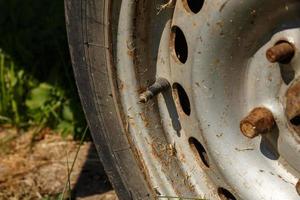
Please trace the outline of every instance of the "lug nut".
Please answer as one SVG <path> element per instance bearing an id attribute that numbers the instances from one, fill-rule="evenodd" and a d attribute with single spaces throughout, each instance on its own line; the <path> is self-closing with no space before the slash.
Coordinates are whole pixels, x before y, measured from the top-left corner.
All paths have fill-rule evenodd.
<path id="1" fill-rule="evenodd" d="M 267 50 L 266 55 L 267 59 L 272 63 L 278 62 L 282 63 L 286 63 L 290 62 L 290 61 L 293 57 L 295 53 L 295 49 L 294 46 L 287 42 L 281 42 L 272 47 Z"/>
<path id="2" fill-rule="evenodd" d="M 154 84 L 151 85 L 146 91 L 141 94 L 139 98 L 141 103 L 145 103 L 147 102 L 155 96 L 161 92 L 169 88 L 170 86 L 169 82 L 164 78 L 157 78 Z"/>
<path id="3" fill-rule="evenodd" d="M 275 123 L 275 121 L 272 113 L 268 109 L 261 107 L 260 107 L 253 109 L 249 114 L 249 115 L 244 118 L 240 123 L 240 129 L 243 134 L 247 137 L 249 138 L 253 138 L 260 134 L 265 133 L 271 130 Z"/>

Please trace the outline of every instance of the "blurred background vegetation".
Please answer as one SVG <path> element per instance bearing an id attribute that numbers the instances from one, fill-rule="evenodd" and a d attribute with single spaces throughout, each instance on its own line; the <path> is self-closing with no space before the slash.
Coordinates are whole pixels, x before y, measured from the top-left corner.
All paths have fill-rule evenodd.
<path id="1" fill-rule="evenodd" d="M 73 134 L 75 138 L 79 137 L 86 125 L 84 117 L 78 97 L 71 66 L 68 48 L 64 17 L 64 6 L 63 0 L 28 0 L 24 1 L 16 0 L 10 0 L 8 1 L 0 0 L 0 109 L 0 125 L 13 125 L 20 129 L 26 129 L 30 127 L 37 127 L 41 129 L 45 127 L 49 127 L 65 136 L 69 134 Z"/>

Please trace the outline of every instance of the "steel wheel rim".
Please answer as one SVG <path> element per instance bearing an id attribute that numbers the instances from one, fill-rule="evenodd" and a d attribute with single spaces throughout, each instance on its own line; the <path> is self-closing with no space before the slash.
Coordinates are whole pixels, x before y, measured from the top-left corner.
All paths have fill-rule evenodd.
<path id="1" fill-rule="evenodd" d="M 280 38 L 296 37 L 296 33 L 291 34 L 287 31 L 291 26 L 281 27 L 281 32 L 276 28 L 275 23 L 284 24 L 292 19 L 299 19 L 295 14 L 300 5 L 296 1 L 278 2 L 270 6 L 264 6 L 270 1 L 264 2 L 257 1 L 240 3 L 223 1 L 205 2 L 198 13 L 190 10 L 188 1 L 182 0 L 157 14 L 156 5 L 163 5 L 163 2 L 137 3 L 129 0 L 122 2 L 117 45 L 117 69 L 119 90 L 121 99 L 123 123 L 137 154 L 142 158 L 141 163 L 148 181 L 158 196 L 171 196 L 215 199 L 221 197 L 229 200 L 231 195 L 243 199 L 295 199 L 299 198 L 295 188 L 299 175 L 298 161 L 294 162 L 287 156 L 299 147 L 294 138 L 282 133 L 287 131 L 282 101 L 278 101 L 278 95 L 283 98 L 288 85 L 281 84 L 281 75 L 277 64 L 269 64 L 262 53 Z M 268 107 L 276 117 L 279 134 L 274 140 L 274 132 L 251 140 L 244 137 L 239 131 L 239 122 L 251 109 L 258 106 Z M 167 91 L 145 105 L 138 103 L 139 93 L 154 80 L 155 76 L 167 78 L 172 86 L 172 91 Z M 181 29 L 187 41 L 188 48 L 186 61 L 180 61 L 174 46 L 173 38 L 174 27 Z M 185 112 L 178 98 L 178 85 L 183 87 L 190 101 L 190 113 Z M 253 95 L 253 79 L 260 68 L 261 78 L 273 77 L 268 83 L 258 81 L 254 86 L 266 87 Z M 199 142 L 208 155 L 208 159 L 198 154 L 192 146 Z M 145 62 L 147 53 L 152 56 L 151 52 L 158 57 L 154 66 L 152 61 Z M 262 20 L 269 17 L 274 24 L 262 29 Z M 154 45 L 150 51 L 142 43 L 143 35 L 146 42 L 152 41 Z M 147 30 L 149 34 L 142 32 L 146 25 L 138 22 L 144 22 L 151 17 Z M 237 49 L 248 48 L 245 52 L 232 51 L 233 47 Z M 276 152 L 283 153 L 286 157 L 277 157 Z M 283 11 L 290 13 L 284 17 L 280 16 Z M 158 26 L 151 23 L 159 19 Z M 152 14 L 146 12 L 150 5 Z M 149 40 L 149 35 L 156 33 L 153 38 Z M 148 62 L 150 67 L 140 66 Z M 278 141 L 283 141 L 277 150 Z M 273 14 L 266 14 L 277 8 Z M 141 69 L 152 72 L 142 73 Z M 262 65 L 272 66 L 264 69 Z M 236 7 L 240 10 L 232 12 Z M 287 149 L 284 145 L 291 145 Z M 264 59 L 263 63 L 257 66 Z"/>

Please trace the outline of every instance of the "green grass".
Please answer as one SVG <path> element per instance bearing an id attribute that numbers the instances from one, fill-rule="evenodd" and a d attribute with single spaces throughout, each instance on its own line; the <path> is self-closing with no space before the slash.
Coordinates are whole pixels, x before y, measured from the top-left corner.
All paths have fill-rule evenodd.
<path id="1" fill-rule="evenodd" d="M 2 52 L 0 52 L 0 107 L 0 111 L 1 115 L 0 120 L 3 123 L 7 123 L 21 125 L 21 120 L 20 105 L 24 99 L 22 99 L 25 87 L 26 78 L 23 70 L 16 71 L 15 64 Z"/>

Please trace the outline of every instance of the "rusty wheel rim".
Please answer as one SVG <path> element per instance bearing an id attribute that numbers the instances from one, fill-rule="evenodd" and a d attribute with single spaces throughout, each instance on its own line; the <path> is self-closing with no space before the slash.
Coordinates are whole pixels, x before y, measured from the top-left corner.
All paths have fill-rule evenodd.
<path id="1" fill-rule="evenodd" d="M 297 80 L 300 65 L 298 47 L 300 47 L 299 16 L 300 3 L 296 1 L 265 1 L 237 2 L 221 0 L 217 1 L 200 1 L 196 3 L 191 0 L 181 0 L 165 2 L 157 1 L 146 2 L 142 1 L 127 0 L 122 2 L 119 25 L 117 35 L 116 67 L 119 87 L 120 107 L 120 117 L 140 161 L 146 177 L 155 192 L 161 197 L 224 199 L 299 199 L 295 186 L 299 179 L 300 157 L 296 156 L 300 149 L 297 131 L 290 123 L 291 117 L 286 111 L 288 100 L 287 91 Z M 258 107 L 265 108 L 272 113 L 271 122 L 272 128 L 262 129 L 265 133 L 249 139 L 240 132 L 240 122 L 252 110 Z M 269 61 L 266 56 L 266 51 L 281 41 L 285 41 L 293 45 L 293 54 L 287 63 Z M 169 80 L 170 86 L 155 98 L 144 104 L 140 103 L 139 95 L 159 77 Z M 294 72 L 293 77 L 285 78 L 287 68 Z"/>

